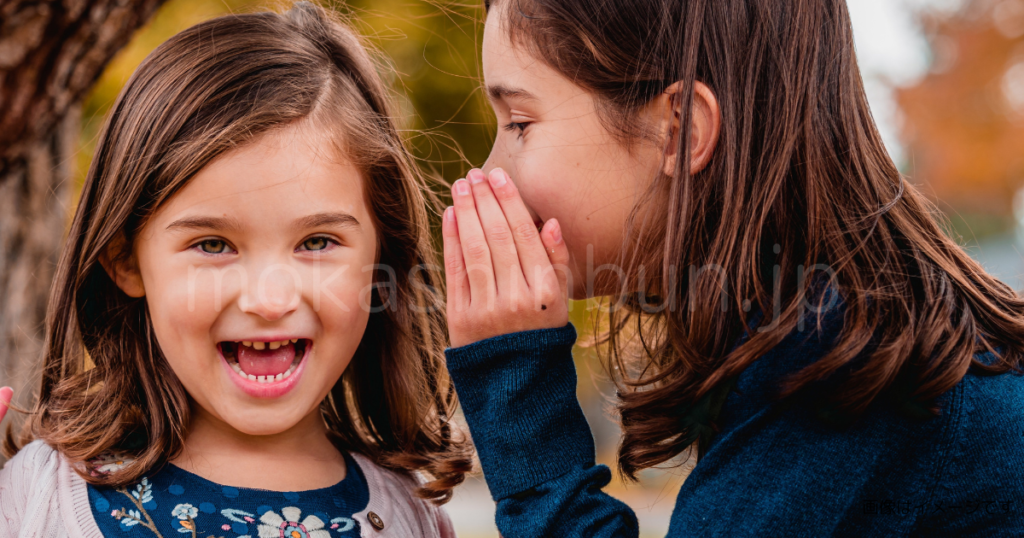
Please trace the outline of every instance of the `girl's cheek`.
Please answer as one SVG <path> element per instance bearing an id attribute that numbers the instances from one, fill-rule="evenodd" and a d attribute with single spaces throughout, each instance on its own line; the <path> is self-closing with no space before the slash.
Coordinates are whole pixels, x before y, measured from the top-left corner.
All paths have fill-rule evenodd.
<path id="1" fill-rule="evenodd" d="M 249 279 L 241 265 L 231 265 L 224 267 L 200 266 L 189 266 L 167 288 L 164 293 L 164 301 L 170 312 L 187 324 L 189 319 L 200 321 L 217 315 L 239 298 L 243 287 Z"/>
<path id="2" fill-rule="evenodd" d="M 168 345 L 181 346 L 197 345 L 206 346 L 210 344 L 211 332 L 223 312 L 232 306 L 239 294 L 239 276 L 209 269 L 202 269 L 170 283 L 159 299 L 161 312 L 159 315 L 167 320 L 163 332 L 173 332 L 171 339 L 176 342 Z M 157 337 L 161 336 L 158 329 Z"/>
<path id="3" fill-rule="evenodd" d="M 201 280 L 189 284 L 187 279 L 162 281 L 159 285 L 147 285 L 146 301 L 157 342 L 175 374 L 186 383 L 186 387 L 194 388 L 193 384 L 187 382 L 190 378 L 203 377 L 205 370 L 216 363 L 209 360 L 216 357 L 216 348 L 211 345 L 210 332 L 218 318 L 213 299 L 213 290 Z"/>
<path id="4" fill-rule="evenodd" d="M 562 163 L 546 150 L 542 150 L 520 158 L 515 162 L 513 179 L 526 205 L 544 219 L 557 218 L 562 219 L 566 217 L 565 212 L 571 205 L 573 181 L 566 177 Z"/>
<path id="5" fill-rule="evenodd" d="M 364 317 L 372 310 L 372 269 L 368 268 L 364 269 L 346 266 L 332 268 L 328 273 L 316 273 L 309 276 L 310 285 L 307 301 L 320 318 L 326 330 L 351 329 L 347 325 Z"/>

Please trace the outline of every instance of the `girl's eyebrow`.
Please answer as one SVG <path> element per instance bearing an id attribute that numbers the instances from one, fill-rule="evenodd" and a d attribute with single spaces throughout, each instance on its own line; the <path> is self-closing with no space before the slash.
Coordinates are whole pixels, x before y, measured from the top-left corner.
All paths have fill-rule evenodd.
<path id="1" fill-rule="evenodd" d="M 360 222 L 353 215 L 343 212 L 328 212 L 315 214 L 300 218 L 295 221 L 295 227 L 301 229 L 325 226 L 335 226 L 345 228 L 353 228 L 357 230 L 361 228 Z"/>
<path id="2" fill-rule="evenodd" d="M 165 228 L 169 230 L 177 228 L 186 229 L 203 229 L 218 230 L 237 231 L 241 229 L 241 225 L 236 219 L 225 217 L 187 217 L 173 222 Z"/>
<path id="3" fill-rule="evenodd" d="M 488 94 L 491 99 L 495 101 L 506 99 L 533 100 L 537 100 L 536 96 L 524 89 L 515 87 L 511 87 L 499 84 L 497 85 L 488 86 Z"/>
<path id="4" fill-rule="evenodd" d="M 326 226 L 360 229 L 362 224 L 352 215 L 344 212 L 328 212 L 310 215 L 297 219 L 294 224 L 295 228 L 302 229 Z M 227 217 L 188 217 L 174 221 L 165 229 L 200 229 L 232 231 L 239 231 L 242 227 L 238 220 Z"/>

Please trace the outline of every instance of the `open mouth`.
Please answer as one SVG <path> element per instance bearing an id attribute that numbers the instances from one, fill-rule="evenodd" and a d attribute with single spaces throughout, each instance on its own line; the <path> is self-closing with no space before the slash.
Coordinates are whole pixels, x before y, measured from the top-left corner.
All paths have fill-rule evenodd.
<path id="1" fill-rule="evenodd" d="M 277 383 L 288 379 L 296 372 L 312 342 L 307 339 L 289 339 L 276 341 L 226 341 L 218 344 L 221 352 L 229 367 L 241 378 L 263 384 Z"/>

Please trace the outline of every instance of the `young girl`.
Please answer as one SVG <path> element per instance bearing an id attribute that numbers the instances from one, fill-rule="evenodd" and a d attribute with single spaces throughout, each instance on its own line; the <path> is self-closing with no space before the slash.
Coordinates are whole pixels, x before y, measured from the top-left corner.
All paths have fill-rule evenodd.
<path id="1" fill-rule="evenodd" d="M 443 366 L 444 318 L 432 272 L 425 189 L 391 120 L 386 90 L 370 58 L 350 30 L 310 3 L 299 3 L 289 12 L 234 15 L 205 22 L 178 34 L 152 53 L 128 82 L 111 113 L 91 167 L 61 260 L 49 309 L 47 346 L 38 403 L 21 436 L 9 436 L 7 449 L 17 453 L 0 473 L 0 536 L 178 536 L 207 537 L 454 536 L 448 518 L 440 508 L 471 466 L 467 442 L 454 437 L 448 423 L 456 402 Z"/>
<path id="2" fill-rule="evenodd" d="M 487 89 L 502 126 L 486 167 L 455 183 L 444 225 L 451 345 L 447 360 L 498 508 L 497 523 L 504 537 L 638 536 L 636 517 L 628 508 L 600 491 L 611 480 L 607 467 L 595 466 L 593 440 L 575 398 L 575 377 L 570 351 L 575 339 L 564 299 L 615 295 L 609 319 L 612 375 L 618 380 L 623 440 L 618 462 L 625 477 L 674 459 L 695 444 L 699 460 L 679 493 L 669 532 L 670 536 L 1024 536 L 1024 300 L 985 272 L 942 232 L 923 196 L 904 180 L 888 157 L 872 120 L 855 59 L 850 19 L 844 0 L 495 0 L 489 3 L 482 58 Z"/>

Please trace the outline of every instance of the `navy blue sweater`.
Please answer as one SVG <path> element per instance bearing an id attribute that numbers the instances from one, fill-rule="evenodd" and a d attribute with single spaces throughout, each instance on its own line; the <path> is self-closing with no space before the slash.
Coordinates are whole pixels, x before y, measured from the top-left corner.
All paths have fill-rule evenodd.
<path id="1" fill-rule="evenodd" d="M 346 453 L 347 474 L 344 480 L 327 488 L 295 492 L 281 492 L 219 485 L 168 463 L 130 487 L 118 488 L 88 486 L 88 495 L 94 518 L 104 537 L 144 538 L 160 536 L 170 538 L 182 534 L 192 538 L 260 537 L 271 536 L 282 538 L 343 538 L 360 536 L 360 524 L 351 516 L 365 509 L 369 501 L 369 488 L 359 465 Z M 110 466 L 116 468 L 122 465 L 111 460 Z"/>
<path id="2" fill-rule="evenodd" d="M 824 424 L 800 399 L 781 402 L 773 397 L 779 379 L 824 356 L 830 337 L 798 330 L 743 372 L 727 397 L 716 422 L 719 431 L 681 488 L 671 520 L 669 536 L 778 537 L 1024 537 L 1024 376 L 1014 373 L 984 377 L 971 370 L 952 391 L 940 398 L 941 416 L 921 420 L 907 418 L 879 399 L 857 423 L 841 429 Z M 492 495 L 497 502 L 497 525 L 504 538 L 551 537 L 638 537 L 637 518 L 627 506 L 600 490 L 610 482 L 610 469 L 595 462 L 593 438 L 576 398 L 576 374 L 570 353 L 577 334 L 571 324 L 563 328 L 509 334 L 447 351 L 448 362 Z"/>

